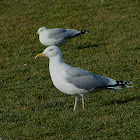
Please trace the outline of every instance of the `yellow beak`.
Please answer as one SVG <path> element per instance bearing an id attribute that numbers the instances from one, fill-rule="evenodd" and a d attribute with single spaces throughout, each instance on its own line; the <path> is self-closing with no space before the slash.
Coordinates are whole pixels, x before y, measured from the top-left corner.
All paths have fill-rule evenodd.
<path id="1" fill-rule="evenodd" d="M 41 53 L 39 54 L 37 54 L 35 58 L 35 59 L 39 59 L 41 57 L 45 57 L 45 54 Z"/>

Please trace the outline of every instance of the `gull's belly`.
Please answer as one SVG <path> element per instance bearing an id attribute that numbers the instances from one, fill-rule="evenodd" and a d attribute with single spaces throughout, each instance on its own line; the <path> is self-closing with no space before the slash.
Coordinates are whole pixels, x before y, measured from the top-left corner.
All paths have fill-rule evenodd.
<path id="1" fill-rule="evenodd" d="M 55 76 L 56 77 L 51 76 L 54 86 L 59 90 L 64 93 L 72 95 L 77 94 L 83 94 L 89 92 L 83 89 L 80 89 L 73 85 L 74 84 L 69 83 L 64 79 L 61 77 L 60 79 L 58 75 L 57 77 Z"/>
<path id="2" fill-rule="evenodd" d="M 64 40 L 60 38 L 59 39 L 49 38 L 46 36 L 40 36 L 40 38 L 39 39 L 42 44 L 46 46 L 50 46 L 54 45 L 61 46 L 65 44 L 68 40 L 66 39 Z"/>

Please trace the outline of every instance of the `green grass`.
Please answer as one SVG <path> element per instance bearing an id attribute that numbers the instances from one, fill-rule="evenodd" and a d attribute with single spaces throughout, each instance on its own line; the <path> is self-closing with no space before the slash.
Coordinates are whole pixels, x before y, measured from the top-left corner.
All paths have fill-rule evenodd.
<path id="1" fill-rule="evenodd" d="M 106 140 L 110 139 L 115 140 L 136 140 L 140 139 L 140 125 L 139 121 L 140 115 L 139 111 L 140 91 L 140 80 L 139 76 L 140 72 L 140 37 L 139 30 L 140 24 L 139 17 L 140 9 L 139 11 L 140 3 L 138 0 L 104 0 L 104 4 L 99 0 L 55 0 L 27 0 L 23 1 L 15 0 L 0 0 L 0 7 L 1 18 L 0 27 L 0 48 L 1 46 L 0 54 L 1 58 L 0 61 L 0 81 L 0 138 L 5 139 L 12 139 L 16 140 L 25 139 L 45 139 L 53 140 L 60 139 L 64 140 L 69 139 L 74 140 L 89 139 Z M 133 81 L 134 88 L 121 90 L 121 92 L 103 91 L 85 96 L 85 111 L 82 110 L 81 100 L 79 100 L 76 112 L 73 113 L 74 97 L 65 94 L 60 92 L 54 87 L 50 78 L 47 58 L 36 60 L 34 59 L 35 55 L 43 51 L 45 48 L 39 41 L 37 36 L 35 36 L 36 31 L 43 26 L 50 28 L 60 27 L 65 28 L 73 28 L 79 30 L 85 29 L 90 30 L 88 34 L 70 40 L 65 46 L 61 47 L 64 61 L 70 65 L 83 68 L 95 73 L 113 78 L 119 80 Z"/>

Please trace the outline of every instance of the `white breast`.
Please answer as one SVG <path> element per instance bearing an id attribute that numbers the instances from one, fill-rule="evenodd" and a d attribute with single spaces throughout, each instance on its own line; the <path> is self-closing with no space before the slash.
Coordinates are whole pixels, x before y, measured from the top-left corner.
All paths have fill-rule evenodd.
<path id="1" fill-rule="evenodd" d="M 64 66 L 65 68 L 68 67 L 64 64 L 66 63 L 62 64 L 61 67 L 59 64 L 59 66 L 57 65 L 55 69 L 50 65 L 50 72 L 51 78 L 55 87 L 62 92 L 68 94 L 72 95 L 77 94 L 79 94 L 87 92 L 88 91 L 82 90 L 84 89 L 79 89 L 75 86 L 72 84 L 67 82 L 66 80 L 67 76 L 66 73 L 63 68 Z"/>
<path id="2" fill-rule="evenodd" d="M 51 45 L 61 46 L 65 44 L 68 40 L 66 38 L 65 40 L 61 38 L 56 39 L 54 38 L 50 38 L 48 37 L 48 33 L 46 32 L 44 32 L 40 34 L 39 39 L 41 43 L 45 46 L 53 46 Z"/>

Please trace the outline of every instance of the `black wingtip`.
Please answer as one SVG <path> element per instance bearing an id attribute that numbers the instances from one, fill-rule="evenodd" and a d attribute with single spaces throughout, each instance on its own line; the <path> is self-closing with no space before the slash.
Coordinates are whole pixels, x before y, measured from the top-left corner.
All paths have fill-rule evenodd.
<path id="1" fill-rule="evenodd" d="M 83 30 L 82 29 L 81 34 L 86 34 L 90 31 L 86 30 Z"/>
<path id="2" fill-rule="evenodd" d="M 130 82 L 124 81 L 115 81 L 118 83 L 114 86 L 120 86 L 124 87 L 124 86 L 132 84 L 132 82 L 128 81 Z"/>

